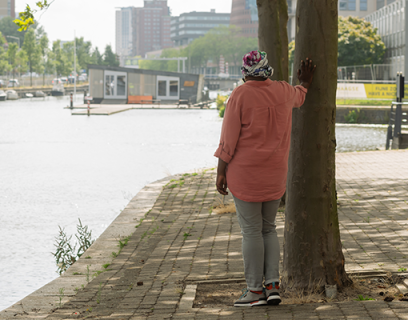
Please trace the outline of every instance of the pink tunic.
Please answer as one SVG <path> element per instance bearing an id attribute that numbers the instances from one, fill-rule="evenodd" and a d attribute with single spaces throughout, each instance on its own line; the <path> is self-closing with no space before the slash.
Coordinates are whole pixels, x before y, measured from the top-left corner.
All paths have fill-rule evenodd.
<path id="1" fill-rule="evenodd" d="M 303 86 L 292 86 L 285 82 L 267 80 L 265 81 L 249 81 L 238 87 L 232 92 L 225 111 L 219 146 L 214 155 L 228 163 L 227 170 L 227 185 L 234 196 L 241 200 L 249 202 L 263 202 L 280 199 L 285 192 L 286 186 L 292 117 L 292 108 L 299 108 L 304 102 L 307 91 Z"/>

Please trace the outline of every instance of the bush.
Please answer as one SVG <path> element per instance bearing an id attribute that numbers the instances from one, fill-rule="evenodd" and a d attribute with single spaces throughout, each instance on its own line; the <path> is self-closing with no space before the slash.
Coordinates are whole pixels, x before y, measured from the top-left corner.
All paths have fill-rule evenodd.
<path id="1" fill-rule="evenodd" d="M 222 106 L 219 110 L 219 115 L 222 119 L 224 117 L 225 109 L 224 105 L 223 108 Z"/>
<path id="2" fill-rule="evenodd" d="M 225 102 L 228 98 L 228 96 L 223 96 L 218 94 L 216 100 L 217 109 L 219 110 L 223 107 L 225 107 Z"/>

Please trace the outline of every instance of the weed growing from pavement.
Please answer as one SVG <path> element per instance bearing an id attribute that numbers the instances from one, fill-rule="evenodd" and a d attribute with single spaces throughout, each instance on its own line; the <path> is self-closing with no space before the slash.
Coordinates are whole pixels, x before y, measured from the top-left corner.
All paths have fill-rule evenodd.
<path id="1" fill-rule="evenodd" d="M 107 269 L 110 265 L 110 263 L 106 263 L 108 264 L 104 264 L 101 266 L 105 269 Z"/>
<path id="2" fill-rule="evenodd" d="M 99 287 L 97 295 L 97 304 L 101 303 L 100 302 L 101 296 L 102 282 L 100 282 L 99 285 Z"/>
<path id="3" fill-rule="evenodd" d="M 353 300 L 358 301 L 365 301 L 374 300 L 376 299 L 367 296 L 365 297 L 362 295 L 358 295 L 358 298 Z"/>
<path id="4" fill-rule="evenodd" d="M 80 272 L 73 272 L 73 275 L 82 275 L 82 273 Z"/>
<path id="5" fill-rule="evenodd" d="M 82 220 L 78 219 L 79 223 L 77 225 L 77 232 L 75 236 L 77 240 L 73 246 L 71 243 L 72 236 L 67 236 L 64 229 L 59 226 L 59 235 L 55 238 L 55 242 L 56 252 L 52 253 L 55 259 L 57 267 L 57 271 L 60 275 L 68 269 L 73 263 L 77 261 L 92 244 L 96 240 L 92 240 L 92 231 L 88 230 L 88 226 L 83 226 L 81 221 Z"/>
<path id="6" fill-rule="evenodd" d="M 66 288 L 59 288 L 59 295 L 58 293 L 59 301 L 59 308 L 63 307 L 62 306 L 62 301 L 65 295 L 64 293 L 65 289 Z"/>
<path id="7" fill-rule="evenodd" d="M 90 265 L 87 265 L 86 280 L 88 284 L 90 281 L 90 267 L 89 269 Z"/>
<path id="8" fill-rule="evenodd" d="M 398 272 L 403 272 L 407 271 L 407 268 L 403 267 L 402 267 L 398 269 Z"/>
<path id="9" fill-rule="evenodd" d="M 185 232 L 183 235 L 185 241 L 189 236 L 193 236 L 189 233 Z"/>
<path id="10" fill-rule="evenodd" d="M 83 259 L 92 259 L 92 257 L 90 256 L 88 256 Z"/>

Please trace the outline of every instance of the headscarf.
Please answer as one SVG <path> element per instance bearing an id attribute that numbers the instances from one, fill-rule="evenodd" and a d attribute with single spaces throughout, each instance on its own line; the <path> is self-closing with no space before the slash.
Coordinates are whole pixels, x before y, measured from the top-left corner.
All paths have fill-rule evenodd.
<path id="1" fill-rule="evenodd" d="M 242 73 L 244 77 L 248 76 L 268 78 L 268 77 L 272 76 L 273 72 L 273 68 L 269 66 L 266 52 L 260 51 L 252 51 L 248 53 L 243 57 L 243 65 L 241 69 Z"/>

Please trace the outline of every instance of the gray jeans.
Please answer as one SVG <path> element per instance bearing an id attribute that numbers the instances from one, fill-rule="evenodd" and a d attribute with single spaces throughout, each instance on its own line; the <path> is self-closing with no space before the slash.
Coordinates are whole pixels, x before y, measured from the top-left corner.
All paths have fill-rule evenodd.
<path id="1" fill-rule="evenodd" d="M 263 278 L 266 284 L 279 281 L 279 266 L 280 252 L 279 241 L 277 235 L 275 221 L 278 208 L 280 203 L 280 199 L 267 202 L 245 202 L 233 196 L 236 208 L 237 216 L 243 238 L 242 241 L 242 248 L 246 281 L 248 289 L 255 291 L 261 291 L 263 288 Z"/>

